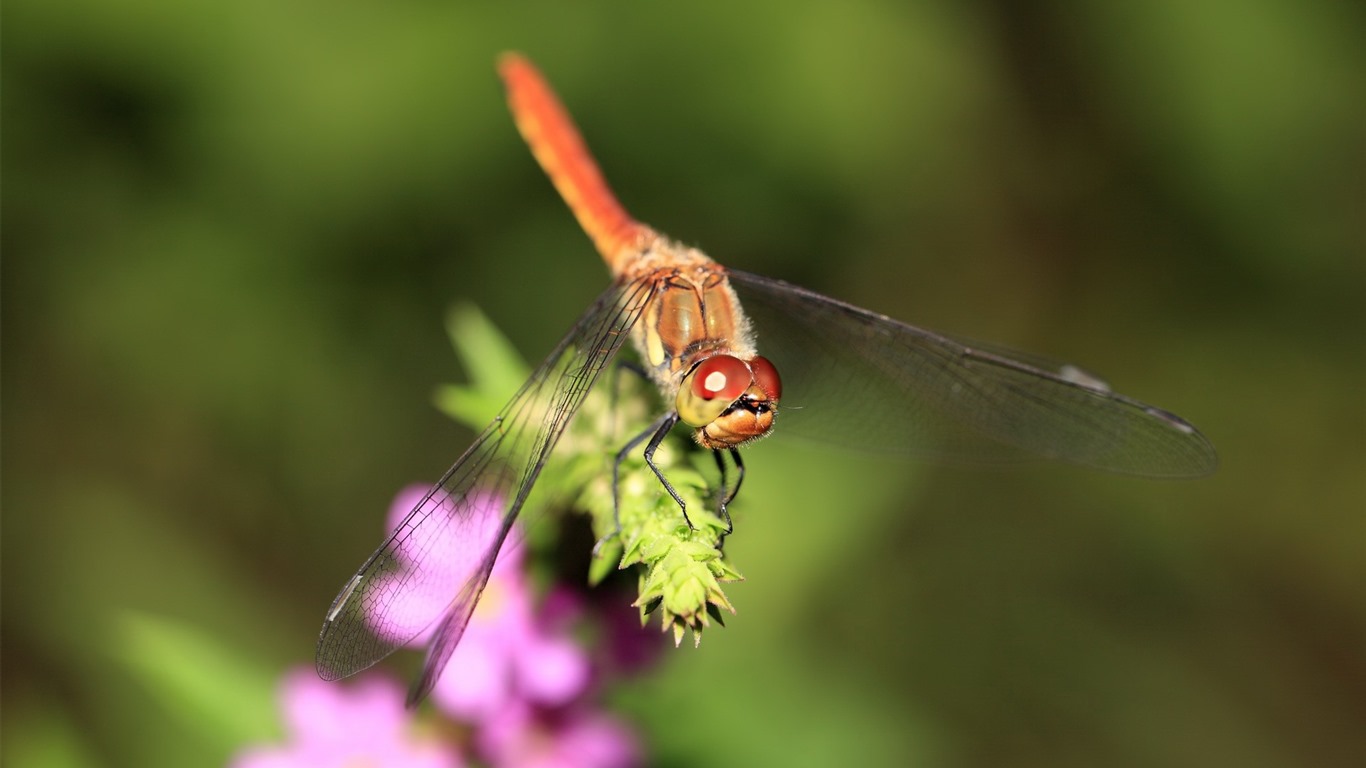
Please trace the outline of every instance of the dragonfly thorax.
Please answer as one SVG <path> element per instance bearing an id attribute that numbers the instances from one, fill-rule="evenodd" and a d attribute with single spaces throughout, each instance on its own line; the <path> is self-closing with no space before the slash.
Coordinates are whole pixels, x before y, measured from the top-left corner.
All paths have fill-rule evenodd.
<path id="1" fill-rule="evenodd" d="M 696 248 L 689 248 L 643 228 L 643 233 L 634 243 L 635 253 L 624 253 L 617 261 L 622 270 L 619 276 L 630 282 L 650 284 L 650 295 L 640 320 L 632 330 L 633 341 L 666 402 L 673 400 L 680 420 L 693 428 L 696 441 L 707 449 L 732 449 L 770 432 L 780 391 L 779 375 L 771 362 L 756 353 L 752 328 L 729 281 L 727 271 Z"/>
<path id="2" fill-rule="evenodd" d="M 683 377 L 701 361 L 718 354 L 728 354 L 746 361 L 756 355 L 750 325 L 730 284 L 725 270 L 700 251 L 655 235 L 638 241 L 639 253 L 622 259 L 626 266 L 619 278 L 630 284 L 650 286 L 648 300 L 639 320 L 632 329 L 632 340 L 646 367 L 667 402 L 674 398 Z"/>

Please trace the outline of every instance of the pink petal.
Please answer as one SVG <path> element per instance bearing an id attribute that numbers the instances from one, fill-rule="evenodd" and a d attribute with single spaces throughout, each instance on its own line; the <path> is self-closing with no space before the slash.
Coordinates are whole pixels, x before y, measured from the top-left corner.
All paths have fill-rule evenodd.
<path id="1" fill-rule="evenodd" d="M 591 671 L 588 657 L 580 647 L 568 640 L 546 638 L 537 640 L 524 647 L 516 660 L 518 685 L 527 697 L 539 703 L 554 706 L 567 703 L 584 691 L 588 685 Z"/>
<path id="2" fill-rule="evenodd" d="M 563 764 L 598 768 L 624 768 L 638 763 L 640 750 L 634 734 L 621 722 L 604 714 L 586 712 L 567 723 L 561 734 L 557 752 L 566 759 Z"/>
<path id="3" fill-rule="evenodd" d="M 442 710 L 458 718 L 478 721 L 504 705 L 508 698 L 510 681 L 509 660 L 496 635 L 469 631 L 457 647 L 432 693 L 432 699 Z"/>
<path id="4" fill-rule="evenodd" d="M 490 494 L 474 494 L 460 501 L 460 510 L 456 511 L 455 503 L 439 497 L 427 500 L 428 488 L 413 485 L 397 493 L 388 513 L 388 530 L 393 531 L 407 523 L 408 533 L 395 547 L 405 571 L 382 577 L 380 592 L 392 592 L 392 599 L 375 601 L 386 606 L 384 614 L 367 616 L 371 630 L 389 642 L 423 645 L 463 584 L 478 571 L 489 548 L 501 529 L 502 500 Z M 504 567 L 520 570 L 521 550 L 509 546 L 509 538 L 505 539 L 498 561 L 512 561 Z M 415 518 L 409 522 L 409 515 L 420 506 Z"/>
<path id="5" fill-rule="evenodd" d="M 404 693 L 398 684 L 384 677 L 369 676 L 349 685 L 322 681 L 309 671 L 301 670 L 288 675 L 283 685 L 282 696 L 288 730 L 302 743 L 316 743 L 332 745 L 358 743 L 357 726 L 364 726 L 363 743 L 399 737 L 406 724 L 406 714 L 403 707 Z"/>
<path id="6" fill-rule="evenodd" d="M 302 762 L 278 748 L 262 748 L 254 747 L 243 751 L 234 756 L 229 763 L 229 768 L 305 768 Z"/>
<path id="7" fill-rule="evenodd" d="M 423 500 L 430 488 L 422 485 L 409 485 L 399 491 L 391 503 L 386 518 L 385 530 L 391 532 L 398 528 L 409 513 Z"/>
<path id="8" fill-rule="evenodd" d="M 412 562 L 420 559 L 422 567 L 452 575 L 470 571 L 479 564 L 502 527 L 503 498 L 487 493 L 473 493 L 461 499 L 452 500 L 439 491 L 431 498 L 426 497 L 430 489 L 419 486 L 408 486 L 397 494 L 387 515 L 387 530 L 394 533 L 407 521 L 410 531 L 398 545 L 400 558 Z M 412 521 L 407 519 L 416 509 L 416 514 Z"/>
<path id="9" fill-rule="evenodd" d="M 547 718 L 538 718 L 534 710 L 523 702 L 508 707 L 485 723 L 478 735 L 480 747 L 494 765 L 506 768 L 623 768 L 639 763 L 639 748 L 634 736 L 624 725 L 606 715 L 586 710 L 574 710 L 557 713 Z"/>
<path id="10" fill-rule="evenodd" d="M 281 684 L 281 696 L 289 742 L 277 747 L 252 747 L 241 752 L 232 762 L 233 768 L 343 768 L 360 764 L 375 767 L 457 768 L 462 762 L 454 748 L 435 742 L 414 742 L 410 736 L 411 722 L 403 706 L 404 692 L 397 682 L 373 674 L 351 685 L 324 682 L 316 678 L 311 670 L 298 670 L 287 675 Z"/>
<path id="11" fill-rule="evenodd" d="M 402 589 L 403 574 L 388 574 L 383 577 L 381 590 L 399 592 L 398 596 L 389 602 L 389 606 L 383 616 L 367 616 L 367 623 L 377 636 L 395 644 L 405 642 L 411 646 L 425 646 L 437 626 L 437 621 L 446 611 L 451 601 L 450 595 L 434 589 Z"/>

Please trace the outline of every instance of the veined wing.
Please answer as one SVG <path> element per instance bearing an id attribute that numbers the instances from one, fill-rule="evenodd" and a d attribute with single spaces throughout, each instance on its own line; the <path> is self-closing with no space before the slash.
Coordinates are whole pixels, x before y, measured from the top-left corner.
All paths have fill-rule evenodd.
<path id="1" fill-rule="evenodd" d="M 408 698 L 413 704 L 429 692 L 458 642 L 487 581 L 499 549 L 560 436 L 599 375 L 618 350 L 649 300 L 654 284 L 646 281 L 615 285 L 600 296 L 481 435 L 343 588 L 328 612 L 317 643 L 316 664 L 320 676 L 331 681 L 362 671 L 434 627 L 422 674 L 414 683 Z"/>
<path id="2" fill-rule="evenodd" d="M 998 462 L 1045 457 L 1116 472 L 1157 477 L 1200 476 L 1215 470 L 1217 455 L 1208 440 L 1189 423 L 1166 411 L 1113 392 L 1102 381 L 1071 365 L 1048 369 L 1036 359 L 975 347 L 776 280 L 730 269 L 730 279 L 754 325 L 760 352 L 774 362 L 783 377 L 785 392 L 775 430 L 864 448 L 953 461 Z"/>

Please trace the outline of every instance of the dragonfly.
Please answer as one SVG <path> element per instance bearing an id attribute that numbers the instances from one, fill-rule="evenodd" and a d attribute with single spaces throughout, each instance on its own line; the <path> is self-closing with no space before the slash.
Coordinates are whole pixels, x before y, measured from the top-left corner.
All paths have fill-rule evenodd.
<path id="1" fill-rule="evenodd" d="M 505 53 L 498 64 L 514 122 L 535 157 L 605 261 L 613 279 L 476 440 L 346 584 L 326 614 L 315 653 L 319 676 L 331 680 L 356 674 L 429 631 L 425 661 L 408 694 L 413 706 L 430 692 L 460 640 L 490 576 L 496 557 L 561 435 L 591 389 L 628 339 L 667 407 L 650 428 L 629 442 L 617 459 L 645 442 L 645 460 L 687 517 L 686 505 L 651 460 L 657 447 L 681 422 L 700 446 L 714 453 L 724 479 L 726 455 L 744 480 L 739 449 L 775 430 L 864 449 L 948 462 L 1001 463 L 1039 456 L 1117 473 L 1154 477 L 1196 477 L 1215 471 L 1218 458 L 1210 442 L 1190 423 L 1167 411 L 1112 391 L 1105 382 L 1080 368 L 981 345 L 922 329 L 785 282 L 722 266 L 700 251 L 670 239 L 628 215 L 606 183 L 563 105 L 534 65 L 518 53 Z M 426 543 L 437 538 L 462 542 L 467 563 L 462 568 L 432 567 L 447 551 Z M 399 604 L 416 597 L 433 607 L 417 621 L 399 615 Z M 721 515 L 739 488 L 722 490 Z"/>

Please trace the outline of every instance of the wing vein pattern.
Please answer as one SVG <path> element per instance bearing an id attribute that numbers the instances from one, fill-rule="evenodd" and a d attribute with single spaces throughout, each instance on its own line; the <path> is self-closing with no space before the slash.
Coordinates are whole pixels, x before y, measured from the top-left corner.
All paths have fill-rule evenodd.
<path id="1" fill-rule="evenodd" d="M 325 680 L 339 679 L 363 670 L 432 629 L 433 633 L 424 669 L 410 693 L 410 701 L 422 698 L 429 690 L 459 640 L 489 576 L 499 550 L 559 438 L 602 371 L 617 352 L 653 294 L 653 281 L 646 280 L 614 284 L 595 301 L 513 398 L 346 585 L 329 610 L 316 649 L 316 669 Z"/>
<path id="2" fill-rule="evenodd" d="M 784 282 L 735 270 L 727 272 L 755 328 L 759 348 L 784 372 L 785 400 L 775 430 L 872 451 L 899 453 L 952 462 L 995 463 L 1018 461 L 1034 457 L 1052 458 L 1113 472 L 1158 477 L 1200 476 L 1213 471 L 1218 463 L 1212 446 L 1192 425 L 1165 411 L 1111 391 L 1101 381 L 1077 369 L 993 348 L 989 350 L 877 314 Z"/>

